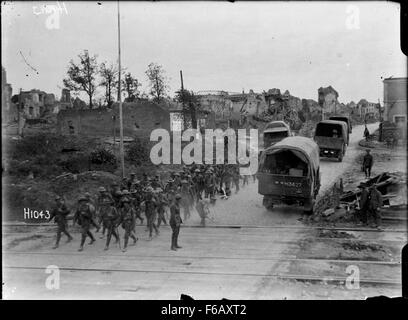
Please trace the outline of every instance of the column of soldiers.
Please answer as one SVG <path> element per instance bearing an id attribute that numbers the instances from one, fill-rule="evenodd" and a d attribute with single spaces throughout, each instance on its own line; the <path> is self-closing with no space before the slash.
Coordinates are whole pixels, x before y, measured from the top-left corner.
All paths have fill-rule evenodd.
<path id="1" fill-rule="evenodd" d="M 127 250 L 129 238 L 133 239 L 133 246 L 138 240 L 136 233 L 136 225 L 139 220 L 141 226 L 146 221 L 149 240 L 153 240 L 153 230 L 156 237 L 160 234 L 159 228 L 163 224 L 169 224 L 173 231 L 171 249 L 176 250 L 181 248 L 178 244 L 178 236 L 180 225 L 182 221 L 180 212 L 183 211 L 185 221 L 191 217 L 191 212 L 194 207 L 201 218 L 201 225 L 204 226 L 209 213 L 208 205 L 215 203 L 217 192 L 227 199 L 231 193 L 231 185 L 235 184 L 235 191 L 238 192 L 240 178 L 238 166 L 230 165 L 194 165 L 184 166 L 181 172 L 171 172 L 170 177 L 166 182 L 162 181 L 159 175 L 152 177 L 145 173 L 139 181 L 135 173 L 131 173 L 129 178 L 123 179 L 120 184 L 112 183 L 109 190 L 102 186 L 98 190 L 94 201 L 90 194 L 86 193 L 78 199 L 78 204 L 73 217 L 73 224 L 79 224 L 81 232 L 81 239 L 79 251 L 83 250 L 86 237 L 90 238 L 89 244 L 95 243 L 95 238 L 91 231 L 92 226 L 100 233 L 101 240 L 106 236 L 105 250 L 109 249 L 112 236 L 115 238 L 115 242 L 121 245 L 118 229 L 120 225 L 124 230 L 124 242 L 123 251 Z M 53 218 L 58 225 L 56 244 L 54 248 L 58 247 L 63 232 L 71 242 L 72 238 L 67 229 L 67 223 L 69 211 L 62 198 L 57 195 L 55 206 L 51 213 L 50 222 Z M 248 177 L 244 177 L 244 185 L 248 183 Z M 168 207 L 170 212 L 170 218 L 168 214 Z"/>

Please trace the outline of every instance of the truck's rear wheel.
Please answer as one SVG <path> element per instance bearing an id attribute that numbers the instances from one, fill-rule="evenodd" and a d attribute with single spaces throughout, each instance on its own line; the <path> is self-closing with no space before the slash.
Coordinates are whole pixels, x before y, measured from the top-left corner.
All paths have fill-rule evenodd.
<path id="1" fill-rule="evenodd" d="M 315 204 L 315 200 L 313 199 L 311 199 L 305 204 L 303 213 L 306 215 L 312 215 L 314 211 Z"/>
<path id="2" fill-rule="evenodd" d="M 339 153 L 338 158 L 338 162 L 342 162 L 344 153 L 344 149 L 342 149 Z"/>

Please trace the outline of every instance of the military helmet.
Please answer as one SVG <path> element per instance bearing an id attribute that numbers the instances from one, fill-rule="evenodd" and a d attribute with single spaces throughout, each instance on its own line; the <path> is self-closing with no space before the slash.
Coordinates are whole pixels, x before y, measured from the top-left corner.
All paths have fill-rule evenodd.
<path id="1" fill-rule="evenodd" d="M 175 197 L 175 199 L 181 199 L 182 198 L 180 194 L 176 194 Z"/>
<path id="2" fill-rule="evenodd" d="M 175 171 L 174 176 L 180 176 L 180 175 L 177 171 L 176 173 Z"/>
<path id="3" fill-rule="evenodd" d="M 145 191 L 150 193 L 154 191 L 154 189 L 150 186 L 148 186 L 145 190 Z"/>
<path id="4" fill-rule="evenodd" d="M 83 195 L 88 198 L 92 196 L 89 194 L 91 193 L 87 192 Z"/>
<path id="5" fill-rule="evenodd" d="M 87 196 L 82 195 L 84 196 L 80 196 L 80 199 L 79 197 L 78 202 L 84 201 L 88 201 L 89 200 L 85 197 Z"/>
<path id="6" fill-rule="evenodd" d="M 116 182 L 114 182 L 110 185 L 113 186 L 118 186 L 118 183 Z"/>
<path id="7" fill-rule="evenodd" d="M 159 192 L 163 192 L 163 189 L 159 187 L 157 189 L 156 187 L 156 192 L 161 193 Z"/>
<path id="8" fill-rule="evenodd" d="M 188 181 L 184 179 L 182 180 L 181 181 L 182 184 L 187 184 L 188 182 Z"/>
<path id="9" fill-rule="evenodd" d="M 130 199 L 128 197 L 124 197 L 122 200 L 122 203 L 127 203 L 125 202 L 130 203 Z"/>
<path id="10" fill-rule="evenodd" d="M 124 189 L 123 191 L 122 189 L 122 196 L 127 195 L 129 195 L 130 194 L 128 190 Z"/>
<path id="11" fill-rule="evenodd" d="M 100 187 L 99 186 L 98 191 L 102 193 L 102 192 L 106 192 L 107 191 L 106 188 L 102 187 Z"/>
<path id="12" fill-rule="evenodd" d="M 195 169 L 195 171 L 193 172 L 200 173 L 201 172 L 200 169 Z"/>
<path id="13" fill-rule="evenodd" d="M 58 195 L 55 196 L 55 201 L 59 200 L 62 198 Z"/>
<path id="14" fill-rule="evenodd" d="M 135 176 L 136 175 L 133 171 L 132 173 L 131 171 L 130 176 Z"/>

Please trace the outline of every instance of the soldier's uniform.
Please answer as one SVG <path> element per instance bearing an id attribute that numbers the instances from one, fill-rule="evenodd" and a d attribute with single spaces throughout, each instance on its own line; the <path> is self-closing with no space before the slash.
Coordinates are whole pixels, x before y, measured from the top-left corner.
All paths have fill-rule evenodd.
<path id="1" fill-rule="evenodd" d="M 80 247 L 77 251 L 81 251 L 83 250 L 83 246 L 87 236 L 88 236 L 92 239 L 91 240 L 89 244 L 92 244 L 95 240 L 95 239 L 90 231 L 90 228 L 93 221 L 93 216 L 86 197 L 80 197 L 79 202 L 79 206 L 74 216 L 74 223 L 77 221 L 81 228 L 81 242 Z"/>
<path id="2" fill-rule="evenodd" d="M 205 227 L 206 220 L 209 214 L 209 212 L 208 203 L 204 200 L 200 200 L 197 202 L 196 209 L 201 219 L 200 225 L 204 227 Z"/>
<path id="3" fill-rule="evenodd" d="M 165 218 L 165 207 L 167 204 L 167 202 L 163 193 L 162 194 L 162 189 L 159 188 L 158 190 L 157 199 L 157 210 L 158 216 L 157 227 L 159 228 L 162 222 L 165 224 L 167 224 L 167 222 Z"/>
<path id="4" fill-rule="evenodd" d="M 104 224 L 103 226 L 103 221 L 101 211 L 101 207 L 102 207 L 105 200 L 112 204 L 114 203 L 114 201 L 110 193 L 108 193 L 106 189 L 103 187 L 98 188 L 99 193 L 96 204 L 97 217 L 98 225 L 101 226 L 102 224 L 102 231 L 101 238 L 103 238 L 105 234 L 106 228 Z"/>
<path id="5" fill-rule="evenodd" d="M 209 169 L 206 173 L 205 180 L 205 198 L 212 198 L 213 196 L 215 184 L 215 180 L 213 175 L 211 171 Z"/>
<path id="6" fill-rule="evenodd" d="M 183 208 L 184 215 L 184 219 L 186 220 L 191 216 L 190 209 L 190 208 L 192 204 L 192 199 L 190 189 L 187 180 L 183 180 L 181 181 L 182 185 L 180 191 L 182 199 L 181 200 L 181 204 Z"/>
<path id="7" fill-rule="evenodd" d="M 156 208 L 157 210 L 157 203 L 155 197 L 154 199 L 153 190 L 151 187 L 147 189 L 147 192 L 145 200 L 145 212 L 147 220 L 147 224 L 149 232 L 149 237 L 151 240 L 153 230 L 154 228 L 156 235 L 160 234 L 155 223 L 155 222 L 157 214 Z"/>
<path id="8" fill-rule="evenodd" d="M 115 237 L 117 243 L 120 240 L 118 235 L 116 231 L 116 225 L 118 221 L 119 215 L 117 211 L 117 210 L 107 198 L 106 197 L 102 203 L 101 212 L 102 222 L 104 226 L 104 227 L 107 231 L 107 238 L 106 243 L 105 250 L 108 250 L 110 242 L 112 235 Z"/>
<path id="9" fill-rule="evenodd" d="M 178 248 L 182 248 L 178 245 L 178 239 L 180 228 L 182 221 L 180 214 L 180 203 L 181 195 L 177 194 L 175 197 L 175 201 L 173 203 L 170 207 L 170 220 L 169 222 L 172 229 L 171 250 L 177 250 Z"/>
<path id="10" fill-rule="evenodd" d="M 133 240 L 135 245 L 138 239 L 138 237 L 137 239 L 134 233 L 135 217 L 135 211 L 130 204 L 130 199 L 126 198 L 122 200 L 123 206 L 120 210 L 121 213 L 120 222 L 122 224 L 122 228 L 125 230 L 124 241 L 124 246 L 123 251 L 127 251 L 126 250 L 128 243 L 129 238 L 130 236 Z"/>
<path id="11" fill-rule="evenodd" d="M 140 220 L 140 224 L 143 224 L 144 219 L 143 218 L 141 215 L 141 204 L 143 200 L 142 197 L 141 190 L 134 189 L 131 193 L 132 197 L 131 196 L 132 205 L 135 211 L 135 225 L 137 219 Z"/>
<path id="12" fill-rule="evenodd" d="M 67 230 L 67 216 L 70 212 L 66 206 L 63 202 L 61 197 L 58 196 L 55 198 L 56 202 L 56 206 L 51 210 L 49 221 L 50 221 L 54 218 L 55 224 L 56 222 L 58 226 L 57 233 L 56 245 L 55 243 L 54 249 L 58 247 L 61 237 L 61 233 L 64 233 L 68 238 L 67 242 L 69 242 L 73 239 L 72 237 Z"/>
<path id="13" fill-rule="evenodd" d="M 83 195 L 87 198 L 89 207 L 92 214 L 92 225 L 96 228 L 96 232 L 100 231 L 99 230 L 99 226 L 97 222 L 97 214 L 95 205 L 90 194 L 90 193 L 87 192 Z"/>
<path id="14" fill-rule="evenodd" d="M 380 192 L 373 186 L 370 191 L 369 194 L 368 214 L 368 218 L 373 221 L 373 226 L 377 227 L 381 225 L 381 217 L 380 208 L 382 207 L 383 203 L 382 196 Z"/>
<path id="15" fill-rule="evenodd" d="M 363 169 L 365 173 L 366 177 L 366 178 L 370 178 L 371 174 L 371 170 L 373 165 L 373 157 L 369 152 L 371 151 L 367 150 L 367 152 L 365 156 L 363 158 Z"/>
<path id="16" fill-rule="evenodd" d="M 369 193 L 367 189 L 365 184 L 360 184 L 358 187 L 362 189 L 359 201 L 359 204 L 361 220 L 364 224 L 367 224 L 368 220 L 368 213 L 369 197 Z"/>
<path id="17" fill-rule="evenodd" d="M 122 197 L 122 193 L 117 183 L 113 183 L 112 186 L 111 195 L 114 201 L 115 206 L 118 208 L 120 203 L 120 198 Z"/>

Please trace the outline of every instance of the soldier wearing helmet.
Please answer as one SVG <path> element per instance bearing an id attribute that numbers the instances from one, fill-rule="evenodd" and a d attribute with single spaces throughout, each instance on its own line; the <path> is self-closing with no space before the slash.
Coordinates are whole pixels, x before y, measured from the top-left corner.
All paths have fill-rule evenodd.
<path id="1" fill-rule="evenodd" d="M 69 242 L 73 239 L 72 237 L 67 230 L 68 227 L 67 222 L 67 217 L 70 212 L 66 206 L 63 200 L 60 196 L 56 196 L 55 199 L 55 207 L 51 210 L 49 221 L 53 219 L 58 226 L 56 243 L 53 248 L 55 249 L 58 248 L 61 237 L 61 234 L 64 233 L 68 238 L 67 242 Z"/>
<path id="2" fill-rule="evenodd" d="M 107 238 L 106 243 L 105 250 L 108 250 L 110 242 L 112 235 L 116 238 L 116 242 L 120 241 L 119 236 L 116 231 L 116 224 L 119 217 L 117 210 L 114 206 L 112 200 L 108 197 L 104 197 L 100 203 L 100 218 L 102 222 L 104 230 L 103 231 L 107 230 Z"/>
<path id="3" fill-rule="evenodd" d="M 135 235 L 134 233 L 135 227 L 134 229 L 135 223 L 135 216 L 136 214 L 134 209 L 131 205 L 131 200 L 127 197 L 125 196 L 122 200 L 122 205 L 123 205 L 120 210 L 120 217 L 119 224 L 121 224 L 123 229 L 125 230 L 123 251 L 126 252 L 129 238 L 130 236 L 133 240 L 133 244 L 137 244 L 136 243 L 138 239 Z"/>
<path id="4" fill-rule="evenodd" d="M 167 224 L 167 222 L 165 218 L 165 208 L 167 204 L 167 200 L 161 188 L 157 188 L 156 190 L 157 208 L 158 217 L 157 224 L 157 228 L 159 228 L 162 222 L 165 224 Z"/>
<path id="5" fill-rule="evenodd" d="M 157 212 L 157 202 L 153 193 L 153 188 L 149 186 L 149 187 L 146 188 L 146 192 L 144 204 L 146 218 L 147 220 L 147 225 L 149 232 L 149 240 L 153 239 L 152 238 L 152 233 L 154 228 L 156 235 L 159 235 L 159 231 L 155 223 Z"/>
<path id="6" fill-rule="evenodd" d="M 176 251 L 177 249 L 182 248 L 182 247 L 178 245 L 178 239 L 180 228 L 182 221 L 180 214 L 180 204 L 181 198 L 182 198 L 180 194 L 176 194 L 175 196 L 175 200 L 174 201 L 170 207 L 170 220 L 169 222 L 172 229 L 171 247 L 171 251 L 172 250 Z"/>
<path id="7" fill-rule="evenodd" d="M 113 199 L 111 195 L 105 187 L 102 186 L 98 188 L 98 192 L 96 204 L 96 209 L 99 227 L 100 226 L 102 225 L 102 233 L 100 237 L 101 238 L 103 238 L 105 234 L 106 229 L 102 222 L 102 216 L 101 209 L 106 201 L 110 203 L 111 204 L 113 204 Z"/>
<path id="8" fill-rule="evenodd" d="M 77 251 L 83 251 L 83 246 L 87 236 L 90 237 L 91 240 L 89 244 L 93 244 L 95 241 L 95 239 L 90 231 L 90 228 L 93 223 L 93 219 L 92 212 L 89 206 L 87 196 L 81 196 L 78 201 L 79 205 L 77 210 L 74 216 L 73 223 L 79 222 L 77 223 L 81 228 L 81 240 L 80 247 Z"/>

